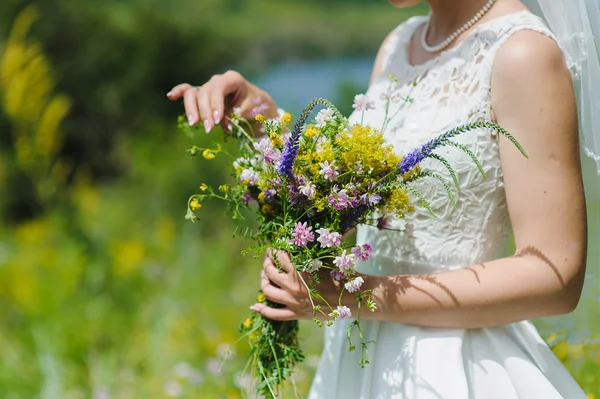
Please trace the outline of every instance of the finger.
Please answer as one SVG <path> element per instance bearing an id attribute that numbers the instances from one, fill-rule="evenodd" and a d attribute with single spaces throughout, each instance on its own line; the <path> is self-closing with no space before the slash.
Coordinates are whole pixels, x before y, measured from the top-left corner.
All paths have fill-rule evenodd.
<path id="1" fill-rule="evenodd" d="M 200 119 L 199 118 L 197 96 L 197 92 L 196 88 L 190 87 L 184 94 L 184 104 L 186 113 L 188 118 L 188 122 L 190 126 L 196 125 Z"/>
<path id="2" fill-rule="evenodd" d="M 264 272 L 266 278 L 273 283 L 282 288 L 289 286 L 289 275 L 286 273 L 278 271 L 280 270 L 276 266 L 271 263 L 265 267 Z"/>
<path id="3" fill-rule="evenodd" d="M 210 98 L 209 100 L 212 108 L 212 120 L 215 126 L 216 125 L 220 124 L 221 120 L 225 114 L 225 95 L 224 90 L 223 77 L 213 77 L 210 82 L 211 84 L 211 89 L 209 94 Z"/>
<path id="4" fill-rule="evenodd" d="M 300 318 L 295 312 L 288 308 L 272 308 L 261 303 L 257 303 L 250 307 L 251 310 L 257 312 L 262 316 L 269 319 L 285 321 L 296 320 Z"/>
<path id="5" fill-rule="evenodd" d="M 214 127 L 214 122 L 213 115 L 212 106 L 210 102 L 210 93 L 213 89 L 210 82 L 200 88 L 197 94 L 199 112 L 205 129 L 206 133 L 209 133 Z"/>
<path id="6" fill-rule="evenodd" d="M 295 273 L 295 267 L 291 262 L 289 254 L 284 251 L 273 249 L 269 250 L 269 256 L 277 266 L 280 266 L 282 270 L 288 273 Z"/>
<path id="7" fill-rule="evenodd" d="M 174 87 L 167 93 L 167 97 L 171 100 L 176 100 L 183 97 L 184 93 L 189 89 L 193 87 L 190 84 L 186 83 L 182 84 L 181 84 Z"/>
<path id="8" fill-rule="evenodd" d="M 276 287 L 269 283 L 265 284 L 261 282 L 261 289 L 266 298 L 271 301 L 278 304 L 286 306 L 289 305 L 293 305 L 296 303 L 291 298 L 289 293 L 277 287 Z"/>

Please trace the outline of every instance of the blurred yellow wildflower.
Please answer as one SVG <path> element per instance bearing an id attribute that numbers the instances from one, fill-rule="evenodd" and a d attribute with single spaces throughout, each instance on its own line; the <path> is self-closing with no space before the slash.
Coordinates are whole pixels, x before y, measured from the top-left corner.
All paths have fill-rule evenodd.
<path id="1" fill-rule="evenodd" d="M 257 300 L 260 303 L 264 303 L 266 299 L 265 295 L 262 293 L 258 295 Z"/>
<path id="2" fill-rule="evenodd" d="M 306 130 L 304 134 L 306 138 L 312 138 L 318 134 L 319 134 L 319 129 L 313 126 L 309 126 Z"/>
<path id="3" fill-rule="evenodd" d="M 212 149 L 205 149 L 202 154 L 205 159 L 210 160 L 214 159 L 216 156 Z"/>
<path id="4" fill-rule="evenodd" d="M 193 198 L 190 203 L 190 208 L 194 211 L 200 210 L 202 206 L 202 204 L 195 198 Z"/>
<path id="5" fill-rule="evenodd" d="M 208 187 L 205 183 L 202 183 L 199 187 L 199 188 L 201 191 L 205 191 Z"/>
<path id="6" fill-rule="evenodd" d="M 275 210 L 270 204 L 266 204 L 261 207 L 261 212 L 264 214 L 272 214 L 276 211 Z"/>
<path id="7" fill-rule="evenodd" d="M 60 189 L 64 173 L 58 169 L 67 166 L 57 159 L 62 140 L 60 125 L 70 110 L 71 102 L 65 95 L 54 93 L 55 80 L 52 75 L 52 66 L 42 50 L 42 46 L 28 37 L 30 28 L 39 19 L 39 13 L 35 7 L 31 6 L 21 11 L 14 20 L 11 31 L 3 46 L 4 50 L 0 56 L 0 104 L 11 127 L 10 131 L 13 136 L 15 158 L 19 166 L 32 179 L 36 193 L 43 203 Z"/>
<path id="8" fill-rule="evenodd" d="M 247 318 L 243 323 L 243 326 L 248 329 L 252 328 L 253 324 L 253 320 L 251 318 Z"/>
<path id="9" fill-rule="evenodd" d="M 146 255 L 146 251 L 142 242 L 135 240 L 127 240 L 127 241 L 115 243 L 111 245 L 111 252 L 113 260 L 112 268 L 114 273 L 119 276 L 129 276 L 136 272 L 140 267 Z"/>
<path id="10" fill-rule="evenodd" d="M 283 141 L 280 136 L 276 133 L 275 134 L 274 132 L 269 134 L 269 138 L 271 139 L 271 144 L 272 142 L 273 147 L 279 147 L 283 146 Z"/>
<path id="11" fill-rule="evenodd" d="M 281 120 L 285 123 L 290 123 L 292 120 L 292 115 L 289 113 L 287 112 L 283 114 Z"/>
<path id="12" fill-rule="evenodd" d="M 266 123 L 266 119 L 264 115 L 261 114 L 257 114 L 254 119 L 255 119 L 255 121 L 262 124 Z"/>
<path id="13" fill-rule="evenodd" d="M 236 174 L 238 174 L 238 175 L 242 173 L 245 169 L 244 167 L 240 165 L 239 167 L 238 165 L 235 169 Z"/>
<path id="14" fill-rule="evenodd" d="M 265 194 L 262 190 L 258 195 L 258 200 L 262 202 L 266 201 L 265 200 Z"/>
<path id="15" fill-rule="evenodd" d="M 218 190 L 224 193 L 228 193 L 230 189 L 230 186 L 226 184 L 222 185 L 220 185 L 218 189 L 220 189 Z"/>

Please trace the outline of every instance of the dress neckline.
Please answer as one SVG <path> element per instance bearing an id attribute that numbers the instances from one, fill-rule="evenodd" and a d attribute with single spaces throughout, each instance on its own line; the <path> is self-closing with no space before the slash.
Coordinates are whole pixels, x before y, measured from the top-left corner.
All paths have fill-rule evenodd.
<path id="1" fill-rule="evenodd" d="M 508 18 L 523 14 L 525 15 L 536 16 L 527 10 L 520 10 L 510 13 L 479 23 L 468 33 L 466 37 L 454 46 L 444 49 L 435 56 L 419 64 L 412 64 L 410 61 L 410 47 L 417 30 L 428 20 L 429 16 L 416 17 L 417 21 L 413 24 L 414 26 L 408 33 L 407 35 L 404 35 L 403 52 L 405 60 L 405 64 L 412 69 L 421 69 L 430 66 L 446 55 L 458 51 L 463 45 L 465 43 L 469 41 L 486 26 L 493 24 Z"/>

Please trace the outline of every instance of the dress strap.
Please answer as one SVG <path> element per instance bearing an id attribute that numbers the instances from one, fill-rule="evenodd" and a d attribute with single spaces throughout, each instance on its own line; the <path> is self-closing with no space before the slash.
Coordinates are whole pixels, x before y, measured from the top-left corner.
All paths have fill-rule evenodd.
<path id="1" fill-rule="evenodd" d="M 391 71 L 391 64 L 392 66 L 398 56 L 405 56 L 401 53 L 406 51 L 408 43 L 414 32 L 427 18 L 427 16 L 418 15 L 420 16 L 413 16 L 400 24 L 391 33 L 390 38 L 384 46 L 384 57 L 382 65 L 382 73 L 388 75 Z"/>

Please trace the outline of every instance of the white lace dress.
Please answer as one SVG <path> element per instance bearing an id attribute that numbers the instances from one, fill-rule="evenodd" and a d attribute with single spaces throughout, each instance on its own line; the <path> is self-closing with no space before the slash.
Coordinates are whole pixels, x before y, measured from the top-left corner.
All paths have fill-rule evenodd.
<path id="1" fill-rule="evenodd" d="M 548 347 L 530 322 L 521 322 L 492 328 L 468 329 L 425 328 L 389 322 L 361 321 L 366 340 L 376 341 L 368 347 L 370 364 L 363 369 L 359 367 L 360 351 L 347 352 L 346 320 L 325 329 L 324 351 L 309 395 L 309 399 L 381 399 L 385 398 L 406 399 L 578 399 L 587 397 Z M 444 154 L 456 170 L 461 189 L 457 197 L 457 210 L 453 211 L 441 186 L 435 183 L 423 184 L 418 188 L 431 202 L 439 218 L 433 219 L 426 210 L 418 208 L 406 221 L 414 225 L 413 235 L 364 226 L 359 229 L 358 241 L 373 245 L 373 255 L 370 260 L 357 266 L 359 271 L 372 275 L 390 275 L 440 272 L 477 264 L 502 257 L 512 230 L 506 200 L 497 138 L 488 130 L 482 129 L 461 136 L 457 141 L 467 145 L 479 158 L 487 175 L 484 180 L 470 159 L 459 151 L 446 150 Z M 382 75 L 368 90 L 369 99 L 376 100 L 377 109 L 366 112 L 364 123 L 380 128 L 384 116 L 382 99 L 389 90 L 389 73 L 400 79 L 393 94 L 413 97 L 415 101 L 399 113 L 386 130 L 386 138 L 401 154 L 411 150 L 444 131 L 463 123 L 491 120 L 490 78 L 493 61 L 499 47 L 515 32 L 528 29 L 553 37 L 541 20 L 527 12 L 519 12 L 480 24 L 464 41 L 424 64 L 412 66 L 406 57 L 410 38 L 427 17 L 415 17 L 397 27 L 387 50 L 387 58 Z M 434 161 L 426 166 L 447 175 L 445 168 Z M 360 122 L 360 115 L 353 115 L 353 122 Z M 395 221 L 396 227 L 402 227 L 400 221 Z"/>

